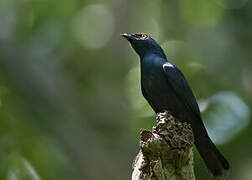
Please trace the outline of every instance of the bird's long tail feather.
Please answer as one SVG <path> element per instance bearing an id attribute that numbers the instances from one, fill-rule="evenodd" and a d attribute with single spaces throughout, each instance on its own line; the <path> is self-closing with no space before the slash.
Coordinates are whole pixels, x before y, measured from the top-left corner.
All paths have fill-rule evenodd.
<path id="1" fill-rule="evenodd" d="M 204 161 L 207 167 L 213 176 L 221 177 L 225 176 L 225 171 L 229 169 L 230 167 L 228 162 L 216 147 L 207 134 L 202 136 L 202 133 L 201 136 L 196 136 L 195 139 L 195 144 L 197 148 L 197 149 Z"/>

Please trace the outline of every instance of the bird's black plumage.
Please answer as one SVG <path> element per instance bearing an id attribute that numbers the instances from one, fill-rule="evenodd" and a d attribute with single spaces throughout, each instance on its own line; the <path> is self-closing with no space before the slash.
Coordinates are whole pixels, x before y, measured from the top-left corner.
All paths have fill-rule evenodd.
<path id="1" fill-rule="evenodd" d="M 142 94 L 156 113 L 165 111 L 166 110 L 181 121 L 190 123 L 193 130 L 195 140 L 195 144 L 207 167 L 214 176 L 224 176 L 224 170 L 229 170 L 229 164 L 227 161 L 219 151 L 209 137 L 203 123 L 198 105 L 195 97 L 182 72 L 174 65 L 167 61 L 166 55 L 156 41 L 146 34 L 125 34 L 127 33 L 121 35 L 126 38 L 140 57 L 141 71 L 141 84 Z"/>

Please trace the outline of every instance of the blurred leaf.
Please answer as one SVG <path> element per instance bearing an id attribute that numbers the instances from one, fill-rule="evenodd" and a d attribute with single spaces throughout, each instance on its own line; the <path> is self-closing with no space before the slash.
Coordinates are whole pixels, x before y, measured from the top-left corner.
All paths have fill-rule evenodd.
<path id="1" fill-rule="evenodd" d="M 108 7 L 102 4 L 93 4 L 91 5 L 85 6 L 81 11 L 77 13 L 76 17 L 73 20 L 73 35 L 77 41 L 81 43 L 84 47 L 91 48 L 100 48 L 102 47 L 109 41 L 113 34 L 114 28 L 114 18 L 110 11 L 109 11 Z"/>
<path id="2" fill-rule="evenodd" d="M 203 118 L 207 120 L 206 123 L 206 127 L 208 131 L 210 136 L 214 141 L 214 142 L 218 144 L 222 144 L 226 143 L 236 136 L 239 133 L 247 127 L 248 127 L 250 120 L 250 111 L 247 105 L 237 95 L 232 92 L 218 92 L 211 97 L 207 100 L 201 102 L 200 105 L 203 112 Z"/>
<path id="3" fill-rule="evenodd" d="M 40 178 L 35 169 L 28 161 L 28 160 L 22 157 L 17 154 L 11 154 L 9 158 L 9 165 L 7 177 L 6 179 L 9 180 L 40 180 Z"/>

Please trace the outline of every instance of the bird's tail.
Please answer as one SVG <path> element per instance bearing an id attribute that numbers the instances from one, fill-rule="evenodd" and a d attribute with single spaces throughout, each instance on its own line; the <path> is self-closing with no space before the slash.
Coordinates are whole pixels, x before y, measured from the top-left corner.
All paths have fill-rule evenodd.
<path id="1" fill-rule="evenodd" d="M 213 176 L 220 177 L 226 176 L 225 175 L 225 170 L 228 170 L 230 167 L 228 162 L 220 152 L 211 140 L 207 134 L 205 136 L 201 134 L 201 136 L 196 136 L 195 139 L 195 144 L 197 148 L 197 149 L 204 161 L 207 167 Z"/>

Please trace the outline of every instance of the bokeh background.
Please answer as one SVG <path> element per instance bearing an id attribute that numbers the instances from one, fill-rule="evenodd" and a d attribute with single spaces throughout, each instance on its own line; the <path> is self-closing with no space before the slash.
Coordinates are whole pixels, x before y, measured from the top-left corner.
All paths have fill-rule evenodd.
<path id="1" fill-rule="evenodd" d="M 247 0 L 214 0 L 210 1 L 184 0 L 173 1 L 169 0 L 68 0 L 0 0 L 0 179 L 15 180 L 83 180 L 107 180 L 130 179 L 132 171 L 131 164 L 137 154 L 140 128 L 151 128 L 155 123 L 154 114 L 140 93 L 139 60 L 127 42 L 118 35 L 124 32 L 144 32 L 149 34 L 161 44 L 167 54 L 168 59 L 183 71 L 196 95 L 208 130 L 212 138 L 231 164 L 230 179 L 252 180 L 252 129 L 250 111 L 252 103 L 252 2 Z M 198 154 L 195 150 L 195 169 L 196 179 L 212 180 Z"/>

